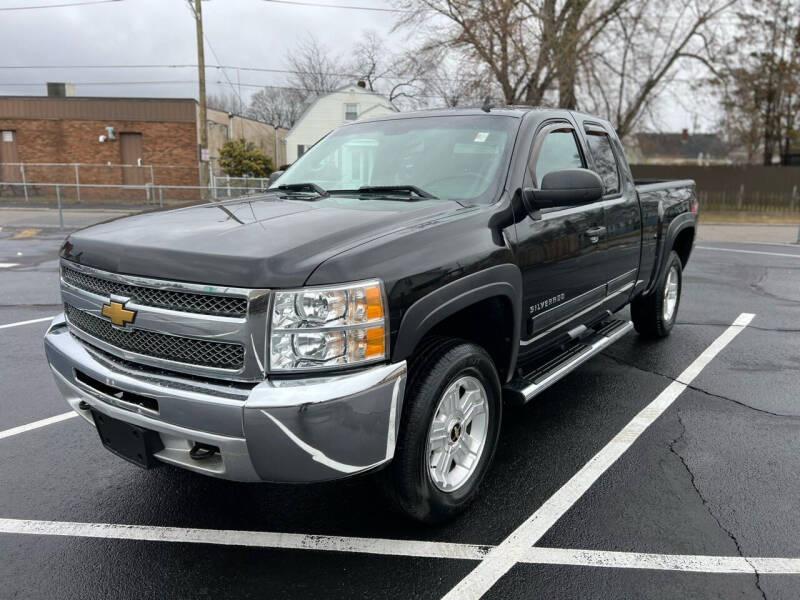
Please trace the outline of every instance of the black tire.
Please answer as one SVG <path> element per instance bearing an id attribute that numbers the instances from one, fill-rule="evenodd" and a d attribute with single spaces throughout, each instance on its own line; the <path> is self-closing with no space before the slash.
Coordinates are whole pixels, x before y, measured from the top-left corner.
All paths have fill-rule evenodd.
<path id="1" fill-rule="evenodd" d="M 631 304 L 631 313 L 634 326 L 637 332 L 642 336 L 648 338 L 660 338 L 669 335 L 676 320 L 679 308 L 682 289 L 682 263 L 676 251 L 671 251 L 668 257 L 666 266 L 659 282 L 655 289 L 650 294 L 635 299 Z M 677 276 L 677 300 L 671 315 L 667 320 L 664 316 L 665 298 L 665 291 L 669 275 L 673 269 Z"/>
<path id="2" fill-rule="evenodd" d="M 502 401 L 500 383 L 494 363 L 484 349 L 472 343 L 448 338 L 431 338 L 420 347 L 411 361 L 395 455 L 391 464 L 379 474 L 379 483 L 394 508 L 415 520 L 427 523 L 438 523 L 452 518 L 465 509 L 474 498 L 491 462 L 497 444 L 502 416 Z M 428 466 L 427 445 L 429 429 L 442 396 L 449 386 L 462 376 L 474 377 L 480 382 L 486 393 L 488 412 L 487 436 L 477 466 L 462 485 L 451 492 L 445 492 L 434 486 Z"/>

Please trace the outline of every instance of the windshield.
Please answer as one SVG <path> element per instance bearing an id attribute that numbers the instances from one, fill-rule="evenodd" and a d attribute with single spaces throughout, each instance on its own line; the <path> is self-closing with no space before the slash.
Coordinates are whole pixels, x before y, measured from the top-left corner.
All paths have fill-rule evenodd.
<path id="1" fill-rule="evenodd" d="M 508 161 L 518 123 L 518 119 L 503 116 L 477 115 L 408 118 L 353 124 L 334 131 L 314 146 L 300 158 L 271 187 L 301 184 L 314 184 L 325 190 L 356 190 L 362 187 L 392 187 L 413 186 L 437 198 L 488 203 L 494 200 Z"/>

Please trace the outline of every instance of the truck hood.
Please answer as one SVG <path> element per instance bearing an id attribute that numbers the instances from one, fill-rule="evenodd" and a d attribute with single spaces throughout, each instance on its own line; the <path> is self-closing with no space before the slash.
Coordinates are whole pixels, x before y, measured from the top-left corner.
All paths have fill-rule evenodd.
<path id="1" fill-rule="evenodd" d="M 62 248 L 61 256 L 70 261 L 117 273 L 222 286 L 280 288 L 301 286 L 320 263 L 353 247 L 394 231 L 426 222 L 464 209 L 459 203 L 444 200 L 412 201 L 355 198 L 338 196 L 309 200 L 288 199 L 269 194 L 263 197 L 216 203 L 126 217 L 90 227 L 69 235 Z"/>

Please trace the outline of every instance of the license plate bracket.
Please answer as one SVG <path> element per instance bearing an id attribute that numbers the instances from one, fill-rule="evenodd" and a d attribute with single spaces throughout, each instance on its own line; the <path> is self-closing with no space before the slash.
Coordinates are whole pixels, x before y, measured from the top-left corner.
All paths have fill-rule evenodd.
<path id="1" fill-rule="evenodd" d="M 164 447 L 156 432 L 110 417 L 92 408 L 93 418 L 102 443 L 110 451 L 116 455 L 142 468 L 149 469 L 158 466 L 160 462 L 153 455 Z"/>

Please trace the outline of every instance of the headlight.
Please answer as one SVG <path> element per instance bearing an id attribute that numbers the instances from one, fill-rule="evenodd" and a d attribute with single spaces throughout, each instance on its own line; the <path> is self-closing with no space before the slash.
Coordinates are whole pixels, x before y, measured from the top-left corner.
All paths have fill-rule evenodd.
<path id="1" fill-rule="evenodd" d="M 387 357 L 388 318 L 380 281 L 369 281 L 334 287 L 307 288 L 291 291 L 279 291 L 275 293 L 271 319 L 270 348 L 270 370 L 277 371 L 323 369 L 346 365 L 353 365 L 381 360 Z"/>

